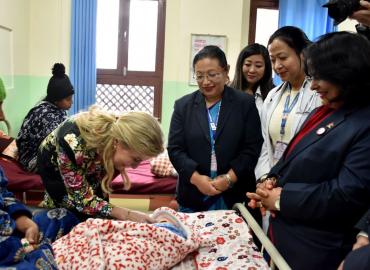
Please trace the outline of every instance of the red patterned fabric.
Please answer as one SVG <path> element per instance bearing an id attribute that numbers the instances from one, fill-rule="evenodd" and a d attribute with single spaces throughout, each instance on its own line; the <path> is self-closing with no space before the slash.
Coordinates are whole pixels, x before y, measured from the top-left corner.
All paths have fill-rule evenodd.
<path id="1" fill-rule="evenodd" d="M 183 217 L 167 207 L 166 210 L 162 209 L 158 209 L 153 215 L 153 217 L 163 216 L 163 210 L 175 221 L 172 221 L 187 233 L 187 239 L 180 236 L 164 228 L 158 227 L 152 224 L 139 223 L 128 221 L 107 220 L 99 219 L 89 219 L 85 222 L 79 224 L 67 235 L 53 243 L 53 248 L 59 269 L 143 269 L 168 269 L 178 263 L 189 253 L 197 249 L 199 246 L 210 245 L 211 241 L 207 239 L 206 235 L 202 235 L 199 230 L 195 230 L 188 225 Z"/>
<path id="2" fill-rule="evenodd" d="M 153 212 L 153 217 L 159 218 L 166 212 L 175 219 L 174 223 L 180 223 L 180 227 L 188 233 L 188 241 L 164 228 L 159 228 L 149 224 L 141 224 L 132 222 L 95 219 L 89 219 L 85 222 L 80 224 L 67 235 L 56 241 L 53 245 L 56 260 L 60 269 L 109 269 L 138 269 L 139 265 L 143 269 L 158 269 L 189 270 L 193 269 L 202 270 L 232 270 L 236 269 L 255 270 L 265 270 L 270 269 L 253 242 L 249 228 L 241 217 L 231 210 L 208 211 L 189 214 L 177 213 L 167 208 L 159 208 Z"/>

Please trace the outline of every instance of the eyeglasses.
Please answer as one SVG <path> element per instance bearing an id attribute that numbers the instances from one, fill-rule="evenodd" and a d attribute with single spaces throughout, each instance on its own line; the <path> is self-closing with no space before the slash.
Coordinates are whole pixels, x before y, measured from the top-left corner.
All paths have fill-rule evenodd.
<path id="1" fill-rule="evenodd" d="M 194 77 L 196 81 L 200 83 L 201 81 L 202 83 L 205 78 L 206 76 L 208 80 L 214 82 L 218 80 L 219 80 L 220 76 L 223 73 L 219 72 L 218 73 L 214 72 L 210 72 L 212 73 L 202 74 L 195 74 Z"/>

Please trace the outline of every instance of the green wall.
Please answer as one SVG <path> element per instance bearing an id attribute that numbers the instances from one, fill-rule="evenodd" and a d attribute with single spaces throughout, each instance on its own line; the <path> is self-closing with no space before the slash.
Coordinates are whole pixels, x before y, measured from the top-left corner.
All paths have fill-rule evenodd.
<path id="1" fill-rule="evenodd" d="M 49 77 L 21 76 L 14 76 L 14 87 L 10 89 L 7 89 L 7 97 L 4 102 L 3 105 L 4 112 L 7 118 L 11 125 L 11 131 L 10 136 L 16 137 L 24 118 L 30 109 L 39 101 L 46 95 L 46 90 Z"/>
<path id="2" fill-rule="evenodd" d="M 48 76 L 43 77 L 29 76 L 15 76 L 14 81 L 14 88 L 10 89 L 7 89 L 7 97 L 4 103 L 3 107 L 7 118 L 11 124 L 11 136 L 16 137 L 24 118 L 30 109 L 46 95 L 46 90 L 49 78 Z M 180 82 L 168 81 L 163 83 L 162 110 L 162 118 L 161 125 L 165 138 L 166 143 L 167 141 L 170 122 L 173 110 L 174 102 L 181 97 L 196 90 L 197 86 L 191 86 L 186 82 Z M 0 130 L 4 128 L 0 126 Z"/>
<path id="3" fill-rule="evenodd" d="M 180 82 L 168 81 L 163 84 L 162 108 L 162 117 L 161 126 L 165 137 L 166 145 L 168 136 L 170 122 L 173 111 L 174 102 L 181 97 L 198 89 L 198 87 L 193 86 L 189 86 L 188 82 Z"/>

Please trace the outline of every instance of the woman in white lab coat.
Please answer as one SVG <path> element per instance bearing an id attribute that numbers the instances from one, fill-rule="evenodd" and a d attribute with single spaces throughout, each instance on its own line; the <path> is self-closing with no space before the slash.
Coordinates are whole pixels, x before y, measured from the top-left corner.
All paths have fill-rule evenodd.
<path id="1" fill-rule="evenodd" d="M 299 28 L 291 26 L 287 26 L 279 29 L 271 36 L 268 42 L 268 49 L 273 69 L 283 82 L 283 83 L 270 91 L 264 102 L 261 112 L 261 118 L 262 132 L 264 139 L 260 156 L 255 171 L 256 179 L 263 178 L 280 158 L 289 142 L 297 132 L 308 115 L 313 109 L 321 105 L 321 100 L 314 91 L 310 90 L 311 81 L 306 76 L 304 71 L 303 54 L 303 50 L 311 43 L 304 32 Z"/>

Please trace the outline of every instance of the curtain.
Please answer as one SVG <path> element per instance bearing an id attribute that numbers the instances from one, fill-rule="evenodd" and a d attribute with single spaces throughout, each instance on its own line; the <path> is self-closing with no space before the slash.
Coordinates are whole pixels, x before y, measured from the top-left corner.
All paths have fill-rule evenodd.
<path id="1" fill-rule="evenodd" d="M 295 26 L 300 28 L 305 32 L 309 39 L 313 41 L 323 34 L 336 31 L 337 28 L 334 24 L 334 20 L 329 17 L 327 8 L 323 8 L 322 5 L 329 1 L 327 0 L 279 0 L 279 28 L 285 26 Z M 283 81 L 277 76 L 275 74 L 273 78 L 275 85 L 278 85 Z"/>
<path id="2" fill-rule="evenodd" d="M 279 27 L 291 25 L 301 28 L 307 35 L 311 40 L 314 40 L 323 34 L 331 32 L 336 31 L 336 26 L 334 26 L 334 20 L 329 17 L 327 8 L 323 8 L 322 5 L 329 1 L 327 0 L 279 0 Z"/>
<path id="3" fill-rule="evenodd" d="M 74 114 L 82 110 L 86 110 L 89 106 L 95 103 L 96 87 L 96 34 L 97 0 L 72 0 L 72 12 L 71 35 L 71 46 L 70 77 L 75 90 L 73 104 L 70 110 L 70 114 Z"/>

